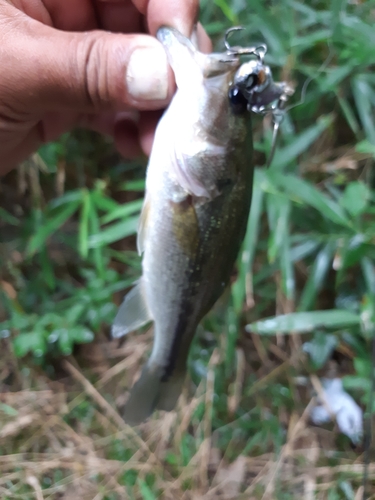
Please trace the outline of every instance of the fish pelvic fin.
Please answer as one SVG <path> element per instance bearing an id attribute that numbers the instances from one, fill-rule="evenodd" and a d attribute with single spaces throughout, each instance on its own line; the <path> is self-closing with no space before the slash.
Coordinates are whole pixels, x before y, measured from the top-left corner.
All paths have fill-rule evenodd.
<path id="1" fill-rule="evenodd" d="M 124 300 L 118 311 L 113 324 L 111 333 L 113 338 L 119 338 L 127 334 L 132 331 L 136 330 L 149 322 L 153 320 L 147 304 L 142 279 L 142 277 L 127 295 L 126 295 Z"/>

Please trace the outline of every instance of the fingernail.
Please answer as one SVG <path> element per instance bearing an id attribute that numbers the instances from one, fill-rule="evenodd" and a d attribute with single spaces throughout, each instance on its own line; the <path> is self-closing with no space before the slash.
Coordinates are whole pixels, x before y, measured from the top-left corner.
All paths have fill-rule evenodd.
<path id="1" fill-rule="evenodd" d="M 160 48 L 141 48 L 135 49 L 130 58 L 127 68 L 126 76 L 128 92 L 135 100 L 166 100 L 168 92 L 168 65 L 166 55 L 161 45 Z"/>

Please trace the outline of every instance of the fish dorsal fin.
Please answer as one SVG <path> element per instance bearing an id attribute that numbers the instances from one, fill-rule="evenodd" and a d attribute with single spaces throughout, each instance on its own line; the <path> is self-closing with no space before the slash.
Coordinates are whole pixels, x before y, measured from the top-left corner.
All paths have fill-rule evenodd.
<path id="1" fill-rule="evenodd" d="M 153 320 L 151 314 L 147 305 L 142 278 L 138 282 L 126 296 L 118 311 L 112 327 L 112 337 L 117 338 L 121 337 L 132 331 L 136 330 L 147 323 Z"/>
<path id="2" fill-rule="evenodd" d="M 146 194 L 143 205 L 139 220 L 138 230 L 137 235 L 137 250 L 139 255 L 142 255 L 145 249 L 145 245 L 147 229 L 147 223 L 149 212 L 150 207 L 150 203 L 149 196 Z"/>

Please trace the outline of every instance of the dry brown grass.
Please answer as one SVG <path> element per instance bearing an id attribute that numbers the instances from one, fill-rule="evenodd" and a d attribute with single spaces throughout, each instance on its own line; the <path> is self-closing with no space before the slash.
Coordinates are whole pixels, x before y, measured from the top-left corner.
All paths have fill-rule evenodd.
<path id="1" fill-rule="evenodd" d="M 280 419 L 285 420 L 286 434 L 284 444 L 280 450 L 273 449 L 257 456 L 238 455 L 234 460 L 227 457 L 227 449 L 221 449 L 217 429 L 213 431 L 212 412 L 215 366 L 220 363 L 220 350 L 215 350 L 211 358 L 207 384 L 200 384 L 192 400 L 182 395 L 177 411 L 157 415 L 137 429 L 129 428 L 115 407 L 124 404 L 128 384 L 136 374 L 150 338 L 148 333 L 132 337 L 122 347 L 115 342 L 93 344 L 84 348 L 85 356 L 65 358 L 58 370 L 58 381 L 52 381 L 38 368 L 30 366 L 20 371 L 8 345 L 3 340 L 0 376 L 0 493 L 2 499 L 70 500 L 77 499 L 187 499 L 276 499 L 280 498 L 327 499 L 331 487 L 340 479 L 347 478 L 354 490 L 356 500 L 363 499 L 362 479 L 364 472 L 363 457 L 360 452 L 338 453 L 335 444 L 335 431 L 310 426 L 307 418 L 309 401 L 304 402 L 305 410 L 280 413 Z M 186 464 L 171 461 L 170 456 L 181 457 L 182 441 L 187 433 L 193 437 L 197 447 Z M 258 388 L 280 376 L 286 361 L 272 366 L 258 382 Z M 236 383 L 241 385 L 245 371 L 244 360 L 239 354 Z M 240 397 L 238 388 L 234 388 L 228 404 L 233 415 L 236 402 Z M 200 421 L 192 417 L 200 401 L 205 401 L 204 413 Z M 375 483 L 375 464 L 369 464 L 369 482 Z M 83 404 L 90 409 L 86 414 L 74 411 Z M 136 479 L 133 485 L 124 474 L 130 470 Z M 151 488 L 144 481 L 150 473 L 154 478 Z M 236 419 L 227 424 L 235 431 Z M 114 442 L 120 453 L 114 453 Z M 121 455 L 121 448 L 127 451 L 127 455 Z"/>

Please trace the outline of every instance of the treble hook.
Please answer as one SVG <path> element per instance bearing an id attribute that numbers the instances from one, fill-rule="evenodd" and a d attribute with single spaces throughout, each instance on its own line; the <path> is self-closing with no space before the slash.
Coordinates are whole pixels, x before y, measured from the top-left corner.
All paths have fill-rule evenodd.
<path id="1" fill-rule="evenodd" d="M 225 33 L 224 37 L 224 41 L 225 47 L 230 55 L 236 55 L 234 56 L 243 55 L 255 55 L 262 64 L 264 59 L 268 47 L 264 44 L 260 44 L 257 46 L 244 48 L 239 46 L 231 46 L 228 40 L 230 34 L 236 31 L 244 30 L 243 26 L 236 26 L 228 29 Z"/>
<path id="2" fill-rule="evenodd" d="M 272 139 L 271 148 L 267 162 L 266 167 L 267 168 L 271 165 L 276 149 L 278 136 L 281 123 L 284 119 L 285 115 L 288 110 L 286 106 L 288 98 L 293 94 L 294 90 L 287 85 L 284 91 L 279 98 L 275 107 L 271 111 L 274 125 Z"/>
<path id="3" fill-rule="evenodd" d="M 225 33 L 224 38 L 224 43 L 227 50 L 231 52 L 232 48 L 228 41 L 228 38 L 230 34 L 236 31 L 241 31 L 245 29 L 241 26 L 230 27 Z"/>

